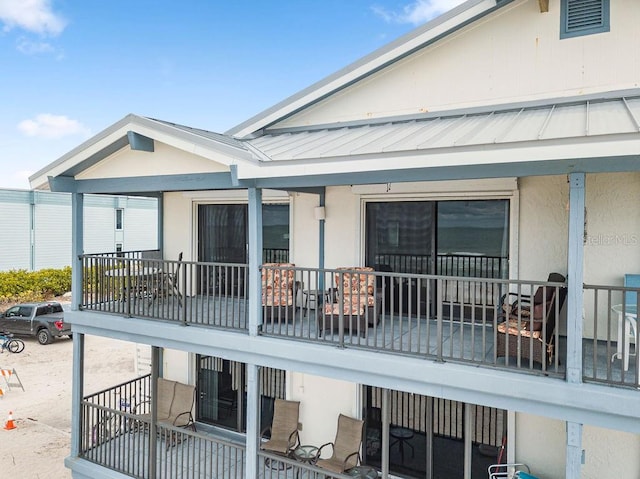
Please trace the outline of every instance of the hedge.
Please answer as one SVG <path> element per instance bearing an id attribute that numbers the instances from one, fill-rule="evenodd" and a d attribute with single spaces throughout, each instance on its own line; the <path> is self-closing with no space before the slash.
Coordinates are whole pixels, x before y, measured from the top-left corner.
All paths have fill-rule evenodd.
<path id="1" fill-rule="evenodd" d="M 31 272 L 26 270 L 20 270 L 0 271 L 0 302 L 11 302 L 38 301 L 61 295 L 71 290 L 71 267 L 66 267 L 61 269 L 55 269 L 49 268 Z"/>

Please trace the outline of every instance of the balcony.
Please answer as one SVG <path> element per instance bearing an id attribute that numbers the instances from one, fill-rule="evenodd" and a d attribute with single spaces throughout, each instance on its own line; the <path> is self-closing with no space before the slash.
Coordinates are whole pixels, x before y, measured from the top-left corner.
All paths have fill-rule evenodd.
<path id="1" fill-rule="evenodd" d="M 246 452 L 244 441 L 240 443 L 221 438 L 219 434 L 198 432 L 166 425 L 159 423 L 154 424 L 143 416 L 150 412 L 151 375 L 147 375 L 84 397 L 82 404 L 81 440 L 80 457 L 99 466 L 136 478 L 145 479 L 158 477 L 245 479 Z M 305 463 L 259 451 L 258 456 L 259 478 L 274 478 L 278 477 L 314 479 L 326 478 L 326 472 Z M 332 477 L 339 479 L 351 477 L 332 473 Z"/>
<path id="2" fill-rule="evenodd" d="M 345 281 L 358 272 L 351 269 L 320 269 L 278 265 L 263 265 L 263 273 L 290 278 L 291 292 L 283 282 L 270 284 L 271 292 L 267 293 L 264 279 L 262 296 L 275 295 L 277 302 L 263 301 L 259 335 L 271 337 L 431 359 L 443 362 L 455 362 L 561 378 L 565 378 L 566 352 L 566 322 L 562 304 L 555 303 L 552 307 L 558 326 L 542 320 L 539 336 L 547 339 L 539 345 L 533 334 L 518 336 L 509 341 L 499 341 L 503 298 L 507 295 L 517 302 L 541 289 L 557 296 L 565 284 L 551 282 L 367 271 L 371 298 L 365 299 L 358 295 L 353 306 L 362 307 L 362 314 L 357 317 L 340 307 Z M 248 334 L 248 281 L 250 273 L 247 265 L 163 260 L 143 258 L 140 254 L 84 255 L 82 310 L 173 322 L 177 324 L 230 330 Z M 633 288 L 585 285 L 582 351 L 584 381 L 636 388 L 639 383 L 639 357 L 634 352 L 638 334 L 634 316 L 628 311 L 615 312 L 625 293 L 639 291 Z M 537 360 L 525 351 L 542 345 L 545 358 Z M 514 327 L 521 327 L 527 318 L 516 316 Z M 369 301 L 366 308 L 357 301 Z"/>

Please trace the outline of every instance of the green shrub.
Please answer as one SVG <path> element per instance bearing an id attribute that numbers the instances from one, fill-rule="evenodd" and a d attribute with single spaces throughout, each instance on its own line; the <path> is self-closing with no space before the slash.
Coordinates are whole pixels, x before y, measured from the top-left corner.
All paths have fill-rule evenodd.
<path id="1" fill-rule="evenodd" d="M 24 270 L 13 270 L 0 272 L 0 302 L 18 302 L 39 301 L 47 299 L 54 296 L 59 296 L 71 290 L 71 267 L 66 267 L 61 269 L 54 269 L 50 268 L 32 272 Z"/>

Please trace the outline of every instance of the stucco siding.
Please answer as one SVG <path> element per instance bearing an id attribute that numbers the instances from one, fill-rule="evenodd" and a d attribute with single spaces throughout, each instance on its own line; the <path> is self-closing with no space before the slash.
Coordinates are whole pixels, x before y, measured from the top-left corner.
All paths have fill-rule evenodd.
<path id="1" fill-rule="evenodd" d="M 300 433 L 301 444 L 323 444 L 334 441 L 337 428 L 337 419 L 340 413 L 353 417 L 360 417 L 356 399 L 358 386 L 352 383 L 316 376 L 298 373 L 289 374 L 291 396 L 292 400 L 300 401 L 301 405 L 300 412 L 300 421 L 303 427 Z"/>
<path id="2" fill-rule="evenodd" d="M 564 422 L 548 418 L 521 413 L 516 415 L 516 449 L 515 454 L 516 462 L 528 464 L 533 474 L 540 477 L 565 477 L 566 441 L 566 428 Z M 633 478 L 640 477 L 640 436 L 634 434 L 584 425 L 583 430 L 583 445 L 585 462 L 582 468 L 582 479 L 615 478 Z"/>
<path id="3" fill-rule="evenodd" d="M 124 148 L 78 175 L 77 179 L 113 178 L 122 177 L 133 177 L 153 175 L 168 175 L 177 174 L 222 172 L 229 171 L 229 167 L 195 154 L 189 153 L 156 141 L 154 153 L 138 151 L 133 151 L 129 148 Z"/>
<path id="4" fill-rule="evenodd" d="M 430 112 L 449 109 L 559 97 L 638 87 L 640 76 L 640 56 L 628 54 L 640 48 L 640 37 L 637 33 L 637 26 L 640 22 L 640 4 L 634 0 L 611 1 L 611 32 L 560 40 L 560 2 L 549 2 L 549 13 L 540 13 L 538 0 L 521 0 L 509 5 L 430 46 L 334 95 L 278 124 L 278 127 L 300 126 Z"/>

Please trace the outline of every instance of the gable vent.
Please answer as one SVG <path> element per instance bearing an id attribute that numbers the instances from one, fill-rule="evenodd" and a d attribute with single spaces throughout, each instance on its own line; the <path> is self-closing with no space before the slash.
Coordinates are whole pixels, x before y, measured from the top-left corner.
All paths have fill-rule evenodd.
<path id="1" fill-rule="evenodd" d="M 563 0 L 562 24 L 561 38 L 604 32 L 609 31 L 609 0 Z"/>

